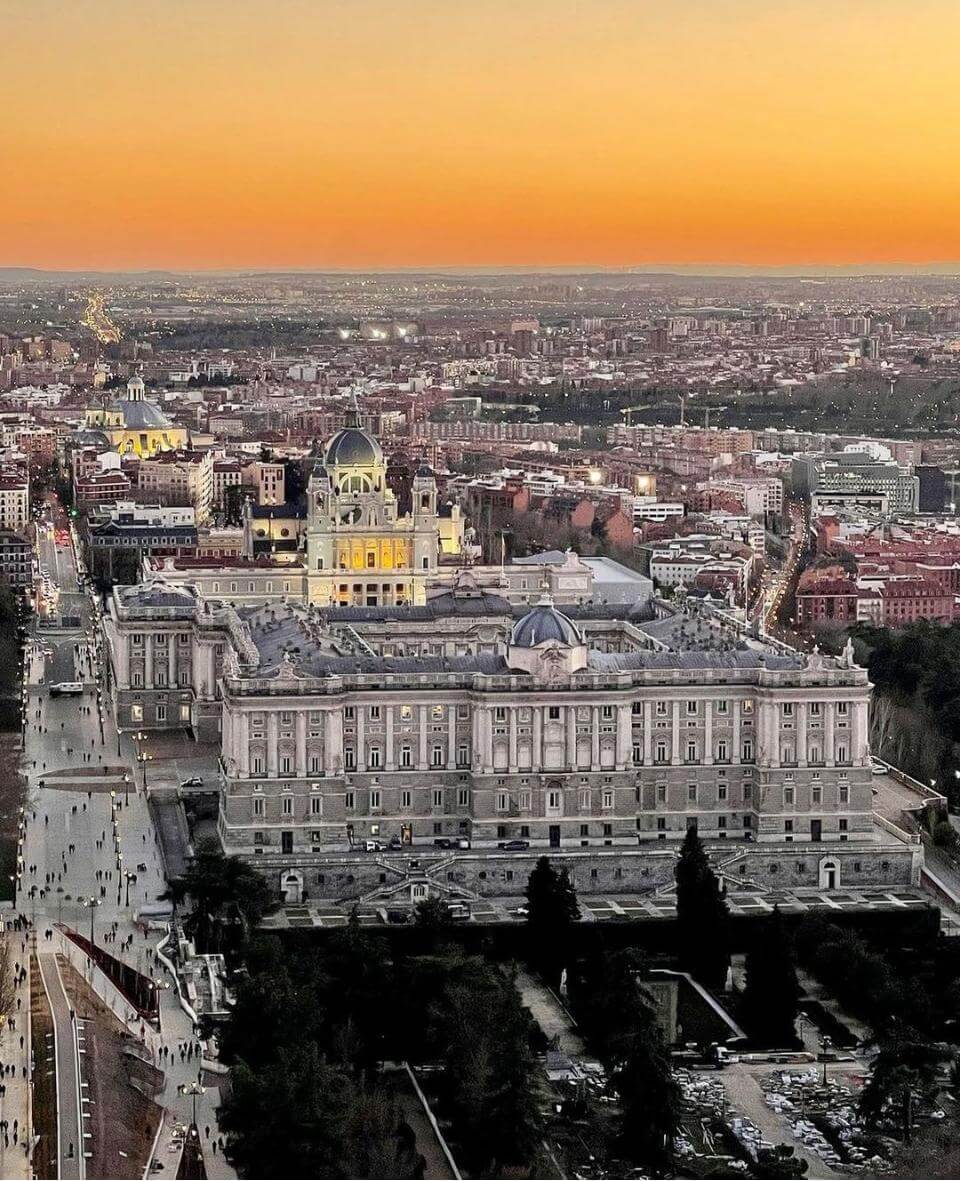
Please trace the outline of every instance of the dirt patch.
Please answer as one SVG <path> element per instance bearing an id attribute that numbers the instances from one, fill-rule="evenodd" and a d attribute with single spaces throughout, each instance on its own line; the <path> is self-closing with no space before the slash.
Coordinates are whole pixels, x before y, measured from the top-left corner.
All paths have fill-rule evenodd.
<path id="1" fill-rule="evenodd" d="M 33 1128 L 37 1141 L 33 1154 L 33 1171 L 36 1178 L 56 1178 L 58 1174 L 57 1146 L 56 1079 L 52 1016 L 41 980 L 36 956 L 30 955 L 31 1042 L 34 1067 L 33 1076 Z"/>
<path id="2" fill-rule="evenodd" d="M 140 1179 L 146 1168 L 163 1109 L 151 1098 L 162 1087 L 162 1074 L 136 1050 L 139 1045 L 70 964 L 62 963 L 61 969 L 67 994 L 82 1023 L 85 1051 L 81 1063 L 81 1073 L 89 1103 L 90 1118 L 84 1128 L 92 1134 L 86 1149 L 93 1154 L 87 1163 L 87 1176 Z"/>

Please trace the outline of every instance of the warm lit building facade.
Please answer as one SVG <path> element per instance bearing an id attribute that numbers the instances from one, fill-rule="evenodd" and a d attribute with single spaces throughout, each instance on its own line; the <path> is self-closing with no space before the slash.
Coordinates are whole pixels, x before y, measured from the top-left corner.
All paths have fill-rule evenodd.
<path id="1" fill-rule="evenodd" d="M 707 840 L 729 842 L 730 856 L 781 882 L 833 888 L 842 881 L 913 880 L 918 862 L 913 846 L 884 843 L 875 827 L 868 732 L 869 682 L 848 651 L 839 658 L 764 650 L 598 650 L 584 631 L 547 602 L 534 607 L 504 634 L 491 618 L 487 641 L 467 643 L 461 655 L 388 656 L 365 642 L 363 616 L 340 619 L 311 605 L 275 604 L 237 611 L 220 602 L 204 602 L 189 588 L 154 584 L 115 591 L 106 625 L 118 718 L 125 727 L 187 725 L 208 738 L 219 734 L 221 757 L 219 833 L 225 851 L 252 859 L 288 892 L 337 897 L 353 879 L 376 888 L 423 881 L 402 857 L 367 857 L 367 843 L 395 841 L 400 851 L 421 849 L 429 859 L 435 842 L 469 843 L 469 861 L 447 867 L 466 890 L 509 893 L 500 845 L 511 840 L 580 857 L 617 855 L 628 860 L 592 862 L 631 881 L 652 872 L 651 886 L 673 873 L 658 851 L 695 825 Z M 375 626 L 387 627 L 387 608 Z"/>
<path id="2" fill-rule="evenodd" d="M 85 420 L 87 427 L 102 432 L 112 448 L 122 456 L 131 455 L 147 457 L 162 451 L 182 449 L 188 445 L 188 431 L 172 422 L 156 405 L 145 398 L 145 386 L 139 376 L 130 378 L 127 384 L 126 398 L 86 411 Z"/>
<path id="3" fill-rule="evenodd" d="M 322 464 L 318 464 L 308 484 L 306 537 L 307 601 L 323 605 L 335 603 L 371 606 L 425 603 L 427 583 L 435 576 L 439 564 L 440 546 L 436 481 L 430 468 L 419 467 L 412 482 L 412 513 L 400 517 L 395 495 L 386 482 L 386 462 L 378 442 L 360 427 L 359 413 L 354 407 L 348 425 L 329 441 Z"/>

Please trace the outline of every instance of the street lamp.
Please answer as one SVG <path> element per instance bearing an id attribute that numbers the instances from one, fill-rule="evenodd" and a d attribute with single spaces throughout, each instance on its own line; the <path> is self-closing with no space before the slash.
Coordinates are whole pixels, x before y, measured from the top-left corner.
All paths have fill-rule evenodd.
<path id="1" fill-rule="evenodd" d="M 131 882 L 136 880 L 136 874 L 131 871 L 127 871 L 124 875 L 126 891 L 125 894 L 125 906 L 129 909 L 129 895 Z"/>
<path id="2" fill-rule="evenodd" d="M 190 1095 L 192 1099 L 192 1122 L 194 1127 L 196 1127 L 196 1105 L 197 1097 L 205 1093 L 205 1088 L 195 1081 L 189 1084 L 182 1084 L 178 1085 L 178 1093 L 184 1096 Z"/>
<path id="3" fill-rule="evenodd" d="M 820 1040 L 821 1050 L 821 1058 L 823 1066 L 822 1075 L 822 1082 L 823 1086 L 827 1086 L 827 1055 L 832 1043 L 832 1039 L 828 1036 L 822 1035 Z"/>
<path id="4" fill-rule="evenodd" d="M 124 788 L 124 800 L 126 806 L 129 801 L 129 794 L 130 776 L 125 772 L 123 776 Z"/>
<path id="5" fill-rule="evenodd" d="M 101 900 L 97 897 L 92 895 L 80 899 L 81 906 L 88 908 L 90 912 L 90 944 L 95 946 L 94 923 L 94 917 L 95 909 L 101 904 Z"/>

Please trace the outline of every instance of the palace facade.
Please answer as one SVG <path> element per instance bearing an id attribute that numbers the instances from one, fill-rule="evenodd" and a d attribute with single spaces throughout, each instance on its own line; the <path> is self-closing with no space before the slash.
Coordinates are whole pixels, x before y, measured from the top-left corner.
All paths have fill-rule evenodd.
<path id="1" fill-rule="evenodd" d="M 156 584 L 115 590 L 107 622 L 117 715 L 123 725 L 181 725 L 221 744 L 218 832 L 225 851 L 246 857 L 301 889 L 336 895 L 374 871 L 367 842 L 395 843 L 397 858 L 435 855 L 435 842 L 467 846 L 476 872 L 478 856 L 500 857 L 504 842 L 529 842 L 530 849 L 606 853 L 658 852 L 695 826 L 706 840 L 726 841 L 766 865 L 783 860 L 807 884 L 816 885 L 826 864 L 834 884 L 853 880 L 910 882 L 918 870 L 917 852 L 882 837 L 873 814 L 873 771 L 868 742 L 869 682 L 851 657 L 791 654 L 724 642 L 678 651 L 643 643 L 645 625 L 620 621 L 621 642 L 611 643 L 611 620 L 598 633 L 608 650 L 590 647 L 588 633 L 546 601 L 524 614 L 503 637 L 501 606 L 490 596 L 441 602 L 407 627 L 400 609 L 389 641 L 390 610 L 371 611 L 367 621 L 309 604 L 288 603 L 241 609 L 201 599 L 189 588 Z M 385 655 L 384 650 L 420 629 L 436 646 L 434 655 Z M 364 639 L 365 623 L 381 635 L 375 646 Z"/>
<path id="2" fill-rule="evenodd" d="M 306 893 L 345 900 L 418 891 L 510 893 L 530 858 L 549 850 L 576 860 L 591 877 L 580 888 L 624 891 L 669 888 L 675 847 L 690 827 L 728 848 L 741 882 L 771 886 L 909 883 L 916 881 L 923 852 L 876 822 L 868 731 L 870 683 L 849 650 L 840 657 L 784 651 L 737 634 L 691 605 L 686 614 L 656 620 L 624 608 L 582 604 L 563 613 L 547 598 L 524 612 L 464 572 L 450 589 L 427 598 L 439 555 L 435 480 L 426 467 L 415 474 L 412 513 L 400 517 L 377 443 L 354 421 L 332 439 L 309 484 L 304 566 L 265 571 L 274 602 L 244 600 L 228 567 L 216 572 L 222 594 L 184 568 L 137 586 L 115 588 L 104 621 L 117 723 L 130 729 L 181 727 L 220 746 L 218 834 L 225 852 L 251 859 L 294 901 Z"/>

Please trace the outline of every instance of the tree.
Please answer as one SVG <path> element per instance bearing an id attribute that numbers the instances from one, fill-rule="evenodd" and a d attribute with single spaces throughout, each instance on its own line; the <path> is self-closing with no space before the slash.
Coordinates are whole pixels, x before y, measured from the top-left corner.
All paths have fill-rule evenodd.
<path id="1" fill-rule="evenodd" d="M 434 1012 L 435 1037 L 443 1049 L 444 1077 L 444 1109 L 454 1123 L 457 1140 L 473 1175 L 492 1176 L 504 1165 L 527 1165 L 540 1140 L 542 1123 L 536 1096 L 535 1078 L 537 1070 L 531 1044 L 534 1028 L 529 1012 L 523 1008 L 513 982 L 476 958 L 465 961 L 455 980 L 448 984 Z"/>
<path id="2" fill-rule="evenodd" d="M 709 860 L 695 829 L 691 826 L 683 843 L 675 872 L 677 887 L 677 918 L 679 953 L 681 964 L 698 982 L 715 991 L 721 991 L 725 986 L 730 960 L 728 944 L 728 913 L 726 903 L 722 896 L 718 879 L 710 867 Z"/>
<path id="3" fill-rule="evenodd" d="M 648 1171 L 663 1171 L 668 1167 L 679 1120 L 681 1097 L 657 1021 L 653 1001 L 639 980 L 645 963 L 634 949 L 609 953 L 602 951 L 580 959 L 571 973 L 571 1001 L 575 1017 L 590 1046 L 602 1060 L 620 1097 L 618 1136 L 622 1153 Z"/>
<path id="4" fill-rule="evenodd" d="M 245 498 L 245 492 L 240 484 L 229 485 L 225 490 L 223 501 L 223 510 L 225 522 L 228 526 L 241 526 L 243 519 L 243 506 Z"/>
<path id="5" fill-rule="evenodd" d="M 304 499 L 309 478 L 308 463 L 301 459 L 286 458 L 283 462 L 284 470 L 284 486 L 286 503 L 297 505 Z"/>
<path id="6" fill-rule="evenodd" d="M 682 1096 L 678 1085 L 672 1075 L 669 1057 L 651 1010 L 637 1024 L 628 1044 L 626 1056 L 612 1075 L 612 1081 L 620 1100 L 619 1138 L 622 1151 L 631 1159 L 647 1170 L 661 1172 L 667 1170 L 673 1157 L 673 1143 L 679 1124 Z"/>
<path id="7" fill-rule="evenodd" d="M 752 1037 L 765 1046 L 784 1047 L 793 1045 L 796 1040 L 795 1023 L 801 991 L 796 974 L 792 948 L 786 934 L 779 909 L 775 908 L 772 916 L 757 928 L 754 943 L 746 956 L 746 985 L 743 998 L 743 1019 Z"/>
<path id="8" fill-rule="evenodd" d="M 169 893 L 176 903 L 189 903 L 190 910 L 183 927 L 194 939 L 200 952 L 228 952 L 239 954 L 251 931 L 277 902 L 264 879 L 255 869 L 239 858 L 225 856 L 213 843 L 200 847 L 183 876 L 171 882 Z"/>
<path id="9" fill-rule="evenodd" d="M 443 898 L 438 896 L 425 898 L 416 905 L 414 914 L 417 926 L 435 932 L 442 930 L 450 926 L 451 922 L 449 906 Z"/>
<path id="10" fill-rule="evenodd" d="M 416 1150 L 416 1139 L 412 1129 L 399 1115 L 397 1106 L 392 1096 L 382 1089 L 365 1090 L 353 1088 L 343 1128 L 342 1161 L 342 1176 L 351 1178 L 378 1179 L 401 1181 L 423 1177 L 426 1161 Z"/>
<path id="11" fill-rule="evenodd" d="M 529 877 L 525 893 L 528 903 L 527 923 L 531 938 L 531 957 L 534 964 L 549 985 L 556 988 L 559 984 L 568 949 L 570 928 L 579 918 L 576 892 L 565 866 L 557 874 L 547 857 L 541 857 Z"/>
<path id="12" fill-rule="evenodd" d="M 870 1125 L 876 1126 L 887 1113 L 900 1124 L 904 1139 L 909 1143 L 911 1139 L 914 1101 L 918 1099 L 929 1102 L 934 1100 L 938 1086 L 938 1065 L 950 1055 L 944 1047 L 915 1040 L 902 1034 L 893 1038 L 883 1046 L 872 1064 L 870 1077 L 861 1094 L 860 1111 Z"/>

